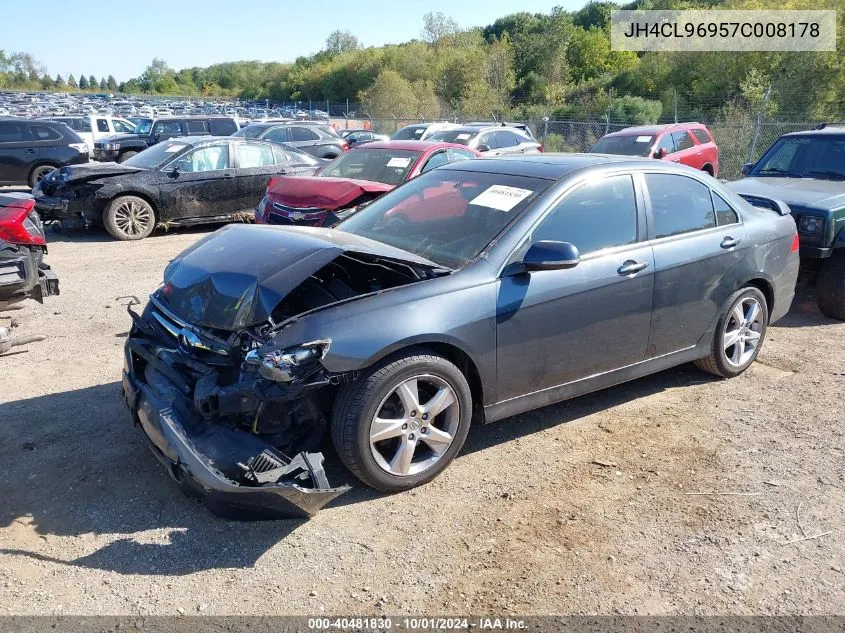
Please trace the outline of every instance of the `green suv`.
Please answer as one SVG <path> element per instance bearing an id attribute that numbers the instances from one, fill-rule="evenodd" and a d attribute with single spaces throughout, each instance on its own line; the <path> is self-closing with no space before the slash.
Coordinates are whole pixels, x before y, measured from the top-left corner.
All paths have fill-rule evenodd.
<path id="1" fill-rule="evenodd" d="M 803 267 L 815 276 L 819 309 L 828 317 L 845 321 L 845 127 L 822 126 L 813 130 L 782 135 L 757 162 L 744 165 L 742 171 L 744 178 L 727 186 L 756 206 L 771 207 L 773 199 L 785 202 L 790 208 L 797 226 Z"/>

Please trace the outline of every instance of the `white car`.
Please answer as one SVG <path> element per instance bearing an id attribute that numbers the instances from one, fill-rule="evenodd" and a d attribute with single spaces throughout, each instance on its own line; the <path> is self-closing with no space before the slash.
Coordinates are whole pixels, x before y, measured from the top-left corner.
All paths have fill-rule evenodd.
<path id="1" fill-rule="evenodd" d="M 78 134 L 85 142 L 88 147 L 89 154 L 93 153 L 95 141 L 101 138 L 117 134 L 134 132 L 135 126 L 128 120 L 117 117 L 102 115 L 76 115 L 74 116 L 52 116 L 50 120 L 64 123 Z"/>
<path id="2" fill-rule="evenodd" d="M 413 124 L 399 129 L 392 135 L 391 140 L 426 140 L 432 135 L 438 132 L 458 127 L 458 125 L 450 122 L 431 122 L 427 123 Z"/>

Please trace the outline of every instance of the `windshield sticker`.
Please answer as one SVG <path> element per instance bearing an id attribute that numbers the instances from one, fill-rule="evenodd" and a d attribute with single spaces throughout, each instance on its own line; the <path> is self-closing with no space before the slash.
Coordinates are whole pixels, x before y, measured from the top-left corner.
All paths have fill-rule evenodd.
<path id="1" fill-rule="evenodd" d="M 489 188 L 472 200 L 468 204 L 482 206 L 506 212 L 512 209 L 523 200 L 532 194 L 533 191 L 514 187 L 499 185 L 494 185 Z"/>
<path id="2" fill-rule="evenodd" d="M 165 152 L 167 153 L 171 153 L 179 151 L 187 146 L 183 144 L 175 144 L 166 148 Z"/>
<path id="3" fill-rule="evenodd" d="M 392 157 L 388 162 L 386 166 L 389 167 L 401 168 L 405 168 L 409 165 L 411 161 L 411 157 Z"/>
<path id="4" fill-rule="evenodd" d="M 470 138 L 471 134 L 467 133 L 461 133 L 456 136 L 456 140 L 466 140 Z"/>
<path id="5" fill-rule="evenodd" d="M 649 142 L 652 140 L 652 136 L 639 136 L 635 139 L 637 143 L 642 143 Z"/>

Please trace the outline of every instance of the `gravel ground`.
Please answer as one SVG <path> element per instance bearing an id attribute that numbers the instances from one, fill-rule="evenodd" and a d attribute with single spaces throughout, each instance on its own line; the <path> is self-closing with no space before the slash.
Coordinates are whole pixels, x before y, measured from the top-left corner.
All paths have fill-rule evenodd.
<path id="1" fill-rule="evenodd" d="M 0 614 L 301 614 L 305 613 L 678 614 L 845 614 L 845 491 L 842 393 L 845 387 L 845 325 L 821 317 L 808 290 L 802 290 L 789 316 L 772 328 L 758 362 L 745 375 L 730 381 L 717 380 L 687 366 L 471 431 L 465 451 L 441 477 L 421 489 L 396 495 L 377 494 L 358 485 L 310 521 L 230 522 L 214 517 L 201 504 L 182 496 L 144 445 L 121 401 L 122 344 L 130 322 L 117 296 L 133 294 L 143 298 L 158 285 L 165 262 L 206 233 L 206 229 L 155 236 L 138 243 L 117 243 L 99 233 L 51 236 L 49 261 L 61 276 L 62 295 L 16 313 L 23 332 L 43 332 L 51 338 L 0 359 Z"/>

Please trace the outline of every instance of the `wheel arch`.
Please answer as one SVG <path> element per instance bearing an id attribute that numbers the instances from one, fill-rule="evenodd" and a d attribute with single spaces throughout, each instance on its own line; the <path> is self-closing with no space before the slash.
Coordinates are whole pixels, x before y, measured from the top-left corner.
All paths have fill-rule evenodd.
<path id="1" fill-rule="evenodd" d="M 365 366 L 370 367 L 388 357 L 399 356 L 411 349 L 425 348 L 453 363 L 464 375 L 469 385 L 473 400 L 473 405 L 484 405 L 484 390 L 481 375 L 475 362 L 471 356 L 454 341 L 441 339 L 439 340 L 432 337 L 421 337 L 400 342 L 381 351 L 373 356 L 366 362 Z"/>
<path id="2" fill-rule="evenodd" d="M 774 306 L 775 296 L 773 287 L 770 281 L 762 277 L 756 277 L 749 280 L 743 285 L 755 287 L 763 293 L 766 303 L 767 311 L 770 317 Z"/>

